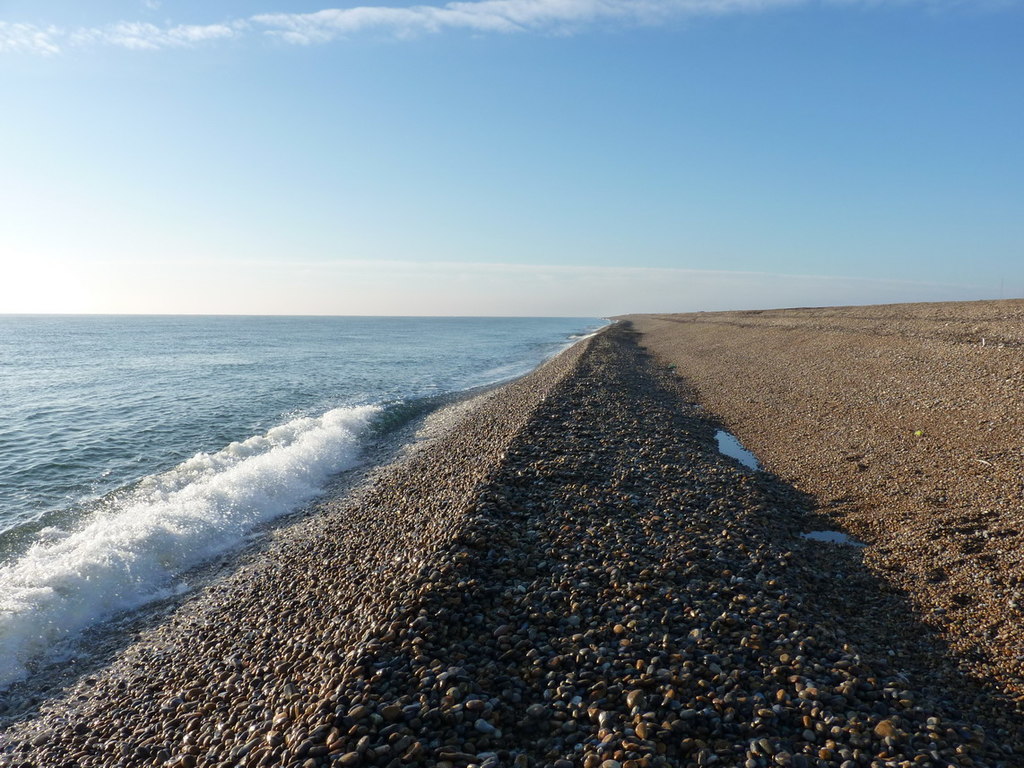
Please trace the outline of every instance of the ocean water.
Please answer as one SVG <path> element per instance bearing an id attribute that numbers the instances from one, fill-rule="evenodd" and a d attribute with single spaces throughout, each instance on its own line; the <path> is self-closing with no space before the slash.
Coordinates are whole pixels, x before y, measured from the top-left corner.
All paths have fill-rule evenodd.
<path id="1" fill-rule="evenodd" d="M 239 546 L 257 525 L 301 508 L 322 493 L 332 476 L 359 463 L 366 441 L 462 391 L 515 378 L 604 323 L 598 319 L 0 316 L 0 689 L 29 675 L 35 663 L 67 652 L 83 629 L 187 588 L 180 577 L 190 569 Z"/>

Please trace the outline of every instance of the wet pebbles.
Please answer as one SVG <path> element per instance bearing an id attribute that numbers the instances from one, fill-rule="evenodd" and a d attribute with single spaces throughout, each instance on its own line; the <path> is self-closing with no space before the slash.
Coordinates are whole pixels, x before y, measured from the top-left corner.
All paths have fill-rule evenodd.
<path id="1" fill-rule="evenodd" d="M 10 733 L 0 764 L 11 766 L 290 766 L 645 768 L 660 766 L 1012 766 L 1024 761 L 1019 734 L 962 706 L 941 669 L 934 679 L 913 676 L 885 651 L 885 596 L 863 648 L 844 623 L 864 614 L 844 609 L 870 584 L 853 549 L 823 556 L 820 545 L 800 541 L 801 511 L 781 504 L 789 491 L 719 455 L 712 425 L 674 377 L 655 370 L 627 330 L 616 326 L 491 396 L 464 415 L 460 425 L 377 478 L 362 494 L 325 513 L 317 525 L 209 593 L 124 654 L 111 668 Z"/>

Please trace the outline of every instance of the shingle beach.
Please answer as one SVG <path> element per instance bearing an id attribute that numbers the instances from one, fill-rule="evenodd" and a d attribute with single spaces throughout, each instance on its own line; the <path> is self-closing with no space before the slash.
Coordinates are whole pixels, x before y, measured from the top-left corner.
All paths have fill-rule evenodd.
<path id="1" fill-rule="evenodd" d="M 1 766 L 288 766 L 651 768 L 658 766 L 1024 766 L 1024 721 L 1018 708 L 1020 636 L 1014 612 L 1022 470 L 1018 420 L 1024 326 L 1005 317 L 1023 304 L 966 305 L 992 317 L 968 320 L 986 339 L 962 338 L 917 308 L 779 313 L 640 317 L 611 326 L 515 382 L 449 410 L 427 437 L 350 494 L 328 501 L 233 574 L 215 582 L 122 650 L 112 662 L 13 722 L 0 740 Z M 766 471 L 752 471 L 718 452 L 714 434 L 724 424 L 758 455 Z M 802 532 L 838 526 L 870 544 L 865 548 L 807 541 Z"/>
<path id="2" fill-rule="evenodd" d="M 776 474 L 815 499 L 824 524 L 840 528 L 872 544 L 865 553 L 872 572 L 893 588 L 906 593 L 915 613 L 949 642 L 960 665 L 979 681 L 994 685 L 1019 703 L 1024 701 L 1024 355 L 1024 300 L 650 316 L 635 319 L 653 353 L 696 387 L 702 401 Z"/>

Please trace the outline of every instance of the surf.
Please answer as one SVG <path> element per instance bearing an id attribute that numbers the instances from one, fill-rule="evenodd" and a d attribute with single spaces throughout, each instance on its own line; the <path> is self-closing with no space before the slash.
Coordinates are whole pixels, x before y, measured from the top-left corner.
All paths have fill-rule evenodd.
<path id="1" fill-rule="evenodd" d="M 145 478 L 131 488 L 109 495 L 75 529 L 44 528 L 21 558 L 0 568 L 0 689 L 26 677 L 33 663 L 95 623 L 188 589 L 180 577 L 190 569 L 238 547 L 257 526 L 299 509 L 321 494 L 330 477 L 358 463 L 363 435 L 382 408 L 372 405 L 331 409 L 319 417 L 300 417 L 213 453 L 199 453 L 166 472 Z"/>

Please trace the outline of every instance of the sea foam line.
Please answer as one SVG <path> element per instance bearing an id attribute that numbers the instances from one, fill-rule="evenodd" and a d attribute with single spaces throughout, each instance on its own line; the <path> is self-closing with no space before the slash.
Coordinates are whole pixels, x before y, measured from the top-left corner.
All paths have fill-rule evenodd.
<path id="1" fill-rule="evenodd" d="M 73 533 L 48 528 L 20 559 L 0 569 L 0 689 L 27 676 L 29 663 L 66 639 L 73 639 L 81 630 L 121 611 L 133 609 L 175 592 L 174 577 L 237 546 L 254 526 L 297 509 L 319 494 L 330 476 L 355 464 L 360 450 L 359 437 L 380 408 L 376 406 L 332 409 L 318 418 L 299 418 L 212 454 L 200 453 L 166 473 L 144 479 L 135 489 L 109 504 Z"/>

